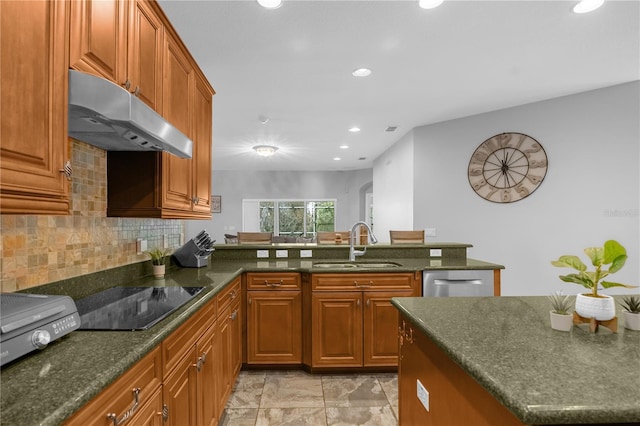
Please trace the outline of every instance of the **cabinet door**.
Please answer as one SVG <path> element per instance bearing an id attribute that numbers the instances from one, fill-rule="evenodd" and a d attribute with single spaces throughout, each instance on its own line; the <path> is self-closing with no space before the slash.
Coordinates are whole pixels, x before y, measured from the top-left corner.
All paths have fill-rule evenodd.
<path id="1" fill-rule="evenodd" d="M 163 116 L 179 130 L 187 136 L 191 137 L 191 109 L 192 105 L 191 96 L 193 92 L 194 76 L 193 68 L 184 52 L 180 48 L 177 42 L 167 34 L 166 41 L 164 68 L 163 95 Z M 162 157 L 162 182 L 164 190 L 162 195 L 163 199 L 162 207 L 186 211 L 191 211 L 192 183 L 192 160 L 182 158 L 163 152 Z"/>
<path id="2" fill-rule="evenodd" d="M 398 310 L 392 305 L 390 301 L 392 297 L 409 297 L 413 294 L 410 292 L 365 292 L 363 295 L 364 299 L 363 354 L 363 362 L 364 366 L 397 366 L 398 360 L 398 345 L 397 330 L 399 315 Z"/>
<path id="3" fill-rule="evenodd" d="M 127 37 L 127 21 L 129 14 L 130 2 L 120 0 L 75 0 L 70 2 L 71 8 L 70 51 L 70 59 L 69 64 L 71 68 L 103 77 L 119 85 L 125 85 L 127 53 L 126 43 Z"/>
<path id="4" fill-rule="evenodd" d="M 69 157 L 69 145 L 67 131 L 68 50 L 67 13 L 69 2 L 31 1 L 3 1 L 0 4 L 0 84 L 3 90 L 0 99 L 1 120 L 0 131 L 0 209 L 3 214 L 69 214 L 69 183 L 61 171 Z"/>
<path id="5" fill-rule="evenodd" d="M 217 372 L 216 376 L 217 380 L 216 390 L 218 401 L 218 405 L 221 415 L 224 410 L 233 385 L 231 375 L 231 347 L 232 343 L 231 336 L 232 330 L 230 317 L 231 315 L 231 306 L 222 311 L 218 317 L 217 328 L 217 337 L 216 361 L 215 361 Z"/>
<path id="6" fill-rule="evenodd" d="M 197 385 L 197 401 L 198 425 L 207 426 L 214 426 L 218 424 L 218 407 L 216 393 L 216 377 L 215 358 L 217 354 L 215 353 L 216 345 L 216 327 L 214 323 L 196 344 L 196 362 L 199 366 Z"/>
<path id="7" fill-rule="evenodd" d="M 312 367 L 362 367 L 362 292 L 357 292 L 313 292 L 312 297 Z"/>
<path id="8" fill-rule="evenodd" d="M 150 107 L 159 113 L 162 113 L 162 54 L 164 42 L 164 27 L 161 20 L 154 9 L 151 3 L 145 0 L 137 0 L 133 6 L 129 29 L 128 44 L 127 78 L 130 82 L 129 91 L 133 93 Z"/>
<path id="9" fill-rule="evenodd" d="M 171 426 L 196 425 L 196 394 L 197 390 L 196 383 L 197 378 L 195 364 L 195 345 L 172 371 L 163 383 L 163 400 L 168 409 L 168 416 L 166 425 Z"/>
<path id="10" fill-rule="evenodd" d="M 231 306 L 230 323 L 231 331 L 230 361 L 231 369 L 231 384 L 232 386 L 242 367 L 242 313 L 240 299 L 239 297 Z"/>
<path id="11" fill-rule="evenodd" d="M 247 296 L 247 364 L 301 364 L 302 335 L 301 331 L 302 321 L 301 298 L 301 291 L 248 291 Z"/>
<path id="12" fill-rule="evenodd" d="M 212 92 L 207 82 L 198 76 L 195 80 L 195 86 L 193 124 L 193 134 L 192 134 L 194 154 L 193 155 L 194 177 L 194 198 L 193 209 L 195 213 L 200 213 L 205 217 L 211 217 L 211 204 L 210 199 L 211 193 L 211 177 L 212 171 L 211 167 L 212 153 Z"/>

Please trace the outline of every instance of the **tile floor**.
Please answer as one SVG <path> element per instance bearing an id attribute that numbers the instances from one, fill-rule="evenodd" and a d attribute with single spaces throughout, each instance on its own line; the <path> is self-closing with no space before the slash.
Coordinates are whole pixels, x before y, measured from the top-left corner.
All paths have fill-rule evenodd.
<path id="1" fill-rule="evenodd" d="M 241 371 L 228 402 L 220 426 L 282 426 L 286 425 L 341 426 L 361 425 L 382 426 L 397 426 L 398 405 L 397 394 L 397 373 L 387 373 L 342 375 L 330 374 L 311 374 L 301 371 Z"/>

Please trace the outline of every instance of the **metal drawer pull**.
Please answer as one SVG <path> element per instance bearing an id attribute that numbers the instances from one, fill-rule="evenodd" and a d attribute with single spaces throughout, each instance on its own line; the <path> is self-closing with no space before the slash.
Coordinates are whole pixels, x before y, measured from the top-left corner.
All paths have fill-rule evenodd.
<path id="1" fill-rule="evenodd" d="M 236 320 L 238 311 L 237 308 L 230 316 L 229 318 L 234 321 Z"/>
<path id="2" fill-rule="evenodd" d="M 116 413 L 111 413 L 107 414 L 107 418 L 112 421 L 114 426 L 118 426 L 126 422 L 134 415 L 137 410 L 139 403 L 139 394 L 141 390 L 140 388 L 135 388 L 132 390 L 134 398 L 132 406 L 118 419 Z"/>
<path id="3" fill-rule="evenodd" d="M 203 353 L 198 359 L 196 363 L 192 365 L 197 368 L 196 369 L 199 373 L 201 370 L 203 365 L 205 364 L 206 360 L 206 353 Z"/>
<path id="4" fill-rule="evenodd" d="M 71 181 L 73 173 L 71 163 L 68 159 L 64 164 L 63 169 L 58 170 L 62 173 L 64 173 L 65 176 L 68 181 Z"/>
<path id="5" fill-rule="evenodd" d="M 229 295 L 231 299 L 235 299 L 237 291 L 235 289 L 230 293 L 229 294 Z"/>
<path id="6" fill-rule="evenodd" d="M 373 281 L 369 281 L 369 283 L 367 284 L 359 284 L 358 281 L 353 280 L 355 281 L 353 282 L 356 287 L 365 288 L 371 287 L 373 285 Z"/>
<path id="7" fill-rule="evenodd" d="M 283 280 L 280 280 L 280 282 L 270 282 L 267 280 L 266 279 L 264 285 L 271 287 L 278 287 L 283 285 Z"/>

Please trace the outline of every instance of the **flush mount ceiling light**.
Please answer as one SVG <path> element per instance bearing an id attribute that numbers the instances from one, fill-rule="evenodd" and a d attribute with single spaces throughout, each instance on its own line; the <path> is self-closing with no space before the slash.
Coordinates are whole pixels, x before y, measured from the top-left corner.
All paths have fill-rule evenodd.
<path id="1" fill-rule="evenodd" d="M 278 147 L 269 145 L 257 145 L 251 148 L 255 150 L 258 155 L 265 157 L 269 157 L 274 155 L 278 149 Z"/>
<path id="2" fill-rule="evenodd" d="M 257 0 L 258 3 L 263 7 L 267 9 L 274 9 L 279 8 L 282 4 L 282 0 Z"/>
<path id="3" fill-rule="evenodd" d="M 334 157 L 333 160 L 335 161 L 339 161 L 342 159 L 339 157 Z"/>
<path id="4" fill-rule="evenodd" d="M 353 71 L 352 74 L 355 77 L 366 77 L 370 75 L 371 75 L 372 71 L 370 69 L 366 68 L 358 68 Z"/>
<path id="5" fill-rule="evenodd" d="M 350 147 L 347 145 L 342 145 L 338 147 L 341 149 L 347 149 Z"/>
<path id="6" fill-rule="evenodd" d="M 419 2 L 419 6 L 424 9 L 432 9 L 437 7 L 441 5 L 442 4 L 444 0 L 420 0 Z"/>
<path id="7" fill-rule="evenodd" d="M 354 126 L 350 128 L 349 127 L 348 131 L 353 133 L 360 132 L 361 129 L 359 127 L 355 126 Z"/>
<path id="8" fill-rule="evenodd" d="M 583 0 L 574 6 L 573 11 L 578 14 L 592 12 L 604 4 L 604 0 Z"/>

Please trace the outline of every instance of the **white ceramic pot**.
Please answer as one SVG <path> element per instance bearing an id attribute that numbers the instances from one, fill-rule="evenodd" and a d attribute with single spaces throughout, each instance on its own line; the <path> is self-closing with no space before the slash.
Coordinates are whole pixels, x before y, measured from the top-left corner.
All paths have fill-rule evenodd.
<path id="1" fill-rule="evenodd" d="M 165 267 L 166 265 L 162 264 L 164 265 L 152 265 L 153 267 L 153 274 L 155 278 L 163 278 L 165 274 Z"/>
<path id="2" fill-rule="evenodd" d="M 627 329 L 640 331 L 640 313 L 632 313 L 627 311 L 623 311 L 624 325 Z"/>
<path id="3" fill-rule="evenodd" d="M 564 331 L 570 331 L 573 325 L 573 315 L 569 314 L 560 314 L 550 311 L 551 328 L 555 330 Z"/>
<path id="4" fill-rule="evenodd" d="M 613 297 L 606 295 L 600 295 L 597 297 L 593 297 L 589 295 L 582 294 L 578 294 L 576 298 L 575 306 L 575 310 L 582 318 L 595 318 L 596 320 L 603 321 L 609 320 L 615 317 L 615 305 Z"/>

